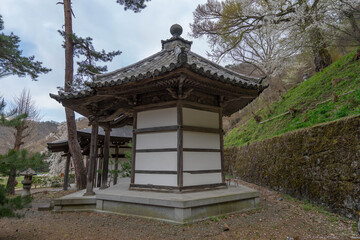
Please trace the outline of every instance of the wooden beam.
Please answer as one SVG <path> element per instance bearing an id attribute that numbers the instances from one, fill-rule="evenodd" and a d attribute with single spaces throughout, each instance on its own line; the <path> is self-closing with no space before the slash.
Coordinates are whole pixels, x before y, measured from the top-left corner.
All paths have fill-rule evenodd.
<path id="1" fill-rule="evenodd" d="M 160 149 L 136 149 L 136 153 L 140 153 L 155 152 L 170 152 L 177 151 L 177 148 L 164 148 Z"/>
<path id="2" fill-rule="evenodd" d="M 177 148 L 164 148 L 160 149 L 137 149 L 136 152 L 137 153 L 157 152 L 170 152 L 177 151 Z M 221 149 L 215 149 L 197 148 L 183 148 L 183 151 L 192 152 L 221 152 Z"/>
<path id="3" fill-rule="evenodd" d="M 202 127 L 188 126 L 174 125 L 172 126 L 157 127 L 143 128 L 134 130 L 136 134 L 137 133 L 150 133 L 167 132 L 176 131 L 180 128 L 184 131 L 198 132 L 213 133 L 220 133 L 220 129 L 218 128 L 210 128 Z"/>
<path id="4" fill-rule="evenodd" d="M 84 196 L 88 196 L 95 195 L 94 191 L 93 190 L 94 174 L 94 170 L 96 163 L 97 151 L 97 147 L 98 127 L 98 122 L 96 121 L 95 120 L 92 124 L 91 140 L 90 147 L 90 155 L 88 171 L 87 182 L 86 192 L 85 192 Z"/>
<path id="5" fill-rule="evenodd" d="M 177 171 L 173 171 L 159 170 L 136 170 L 135 173 L 142 174 L 177 174 Z"/>
<path id="6" fill-rule="evenodd" d="M 221 152 L 221 149 L 213 149 L 197 148 L 184 148 L 183 151 L 192 152 Z"/>
<path id="7" fill-rule="evenodd" d="M 178 174 L 178 171 L 162 170 L 136 170 L 135 173 L 142 174 Z M 214 169 L 210 170 L 187 170 L 183 171 L 183 173 L 198 174 L 216 173 L 221 173 L 221 169 Z"/>
<path id="8" fill-rule="evenodd" d="M 190 192 L 195 192 L 207 190 L 220 189 L 226 188 L 226 183 L 216 183 L 214 184 L 195 185 L 189 186 L 185 186 L 181 187 L 175 186 L 154 185 L 148 184 L 149 185 L 143 184 L 130 184 L 130 189 L 145 190 L 149 190 L 163 192 L 181 192 L 185 191 Z"/>
<path id="9" fill-rule="evenodd" d="M 178 125 L 175 125 L 171 126 L 157 127 L 143 128 L 134 130 L 135 133 L 146 133 L 163 132 L 176 131 L 179 127 Z"/>
<path id="10" fill-rule="evenodd" d="M 200 174 L 215 173 L 220 173 L 223 171 L 220 169 L 217 169 L 213 170 L 190 170 L 182 171 L 185 173 L 196 174 Z"/>

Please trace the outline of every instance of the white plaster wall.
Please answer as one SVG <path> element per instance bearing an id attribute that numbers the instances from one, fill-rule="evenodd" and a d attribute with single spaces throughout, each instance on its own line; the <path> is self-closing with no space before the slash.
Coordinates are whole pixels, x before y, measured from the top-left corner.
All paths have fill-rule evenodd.
<path id="1" fill-rule="evenodd" d="M 177 148 L 177 132 L 175 131 L 173 132 L 152 133 L 137 134 L 136 139 L 136 148 L 137 150 L 144 149 L 154 149 L 173 148 Z"/>
<path id="2" fill-rule="evenodd" d="M 194 109 L 187 108 L 183 108 L 183 125 L 188 126 L 204 127 L 209 128 L 213 128 L 218 129 L 219 127 L 219 117 L 218 113 Z"/>
<path id="3" fill-rule="evenodd" d="M 189 170 L 217 170 L 221 169 L 221 157 L 220 152 L 185 152 L 184 150 L 183 155 L 183 169 L 184 171 Z"/>
<path id="4" fill-rule="evenodd" d="M 168 126 L 177 125 L 177 110 L 174 106 L 174 108 L 168 108 L 164 109 L 152 110 L 140 112 L 137 113 L 137 128 L 139 129 L 144 128 L 157 127 Z"/>
<path id="5" fill-rule="evenodd" d="M 135 176 L 135 184 L 148 184 L 166 186 L 177 186 L 177 175 L 175 174 L 142 174 L 136 173 Z"/>
<path id="6" fill-rule="evenodd" d="M 186 148 L 196 148 L 215 149 L 220 149 L 220 137 L 218 133 L 210 133 L 196 132 L 184 131 L 183 134 L 183 147 Z"/>
<path id="7" fill-rule="evenodd" d="M 199 174 L 183 173 L 183 186 L 203 185 L 207 184 L 211 184 L 222 183 L 221 173 L 215 173 Z"/>
<path id="8" fill-rule="evenodd" d="M 135 169 L 138 170 L 161 170 L 176 171 L 177 169 L 177 152 L 151 152 L 147 153 L 136 153 Z"/>

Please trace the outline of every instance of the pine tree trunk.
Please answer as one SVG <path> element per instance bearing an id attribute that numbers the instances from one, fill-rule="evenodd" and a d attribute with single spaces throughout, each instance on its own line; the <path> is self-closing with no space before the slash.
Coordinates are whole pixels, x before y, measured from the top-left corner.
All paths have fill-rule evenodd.
<path id="1" fill-rule="evenodd" d="M 18 151 L 23 143 L 22 141 L 23 139 L 23 131 L 28 127 L 23 124 L 21 125 L 15 127 L 15 136 L 14 151 Z M 7 190 L 9 195 L 13 195 L 15 194 L 15 190 L 16 172 L 17 168 L 13 168 L 9 170 L 11 171 L 10 172 L 7 183 Z"/>
<path id="2" fill-rule="evenodd" d="M 77 135 L 75 117 L 74 111 L 68 108 L 65 108 L 66 117 L 68 133 L 68 138 L 69 150 L 72 156 L 74 164 L 75 169 L 75 173 L 77 184 L 78 189 L 84 189 L 86 186 L 86 172 L 84 164 L 80 146 L 78 142 Z M 73 79 L 73 52 L 74 50 L 72 42 L 68 36 L 72 34 L 72 21 L 71 0 L 63 0 L 64 6 L 65 28 L 66 39 L 65 37 L 65 88 L 64 86 L 65 91 L 70 91 L 68 84 L 72 85 Z"/>
<path id="3" fill-rule="evenodd" d="M 16 169 L 12 168 L 11 170 L 10 168 L 10 172 L 7 183 L 7 190 L 9 195 L 14 195 L 15 193 L 15 189 L 16 173 Z"/>

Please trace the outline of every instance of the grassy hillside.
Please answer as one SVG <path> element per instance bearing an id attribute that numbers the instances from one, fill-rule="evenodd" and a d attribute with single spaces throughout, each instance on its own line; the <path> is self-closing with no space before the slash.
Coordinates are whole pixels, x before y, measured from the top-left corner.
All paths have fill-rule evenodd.
<path id="1" fill-rule="evenodd" d="M 321 72 L 316 74 L 309 79 L 287 92 L 282 99 L 272 104 L 269 109 L 263 109 L 256 113 L 261 117 L 261 122 L 265 121 L 285 113 L 290 110 L 295 110 L 295 114 L 287 114 L 264 123 L 257 123 L 253 118 L 243 125 L 230 131 L 225 137 L 225 146 L 241 146 L 251 142 L 258 141 L 298 129 L 312 126 L 316 124 L 327 122 L 348 116 L 360 114 L 360 60 L 353 61 L 356 51 L 354 51 L 340 59 Z M 354 91 L 348 94 L 341 96 L 343 94 L 353 90 Z M 325 100 L 332 99 L 329 101 Z"/>

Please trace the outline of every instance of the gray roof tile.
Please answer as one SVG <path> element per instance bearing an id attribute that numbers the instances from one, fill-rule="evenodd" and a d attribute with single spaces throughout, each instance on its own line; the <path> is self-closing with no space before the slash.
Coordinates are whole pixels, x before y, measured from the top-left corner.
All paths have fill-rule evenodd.
<path id="1" fill-rule="evenodd" d="M 147 78 L 151 78 L 162 75 L 181 67 L 186 67 L 192 71 L 211 79 L 225 83 L 250 89 L 256 89 L 263 90 L 265 87 L 260 84 L 262 79 L 245 76 L 223 67 L 195 53 L 190 50 L 192 42 L 186 40 L 179 36 L 174 36 L 169 39 L 162 41 L 162 50 L 159 52 L 131 65 L 105 74 L 95 75 L 94 81 L 85 83 L 91 88 L 110 86 L 126 84 L 126 83 L 140 81 Z M 51 97 L 59 101 L 66 99 L 80 98 L 86 96 L 94 95 L 94 89 L 87 89 L 81 91 L 63 92 L 59 91 L 58 95 L 50 94 Z"/>

